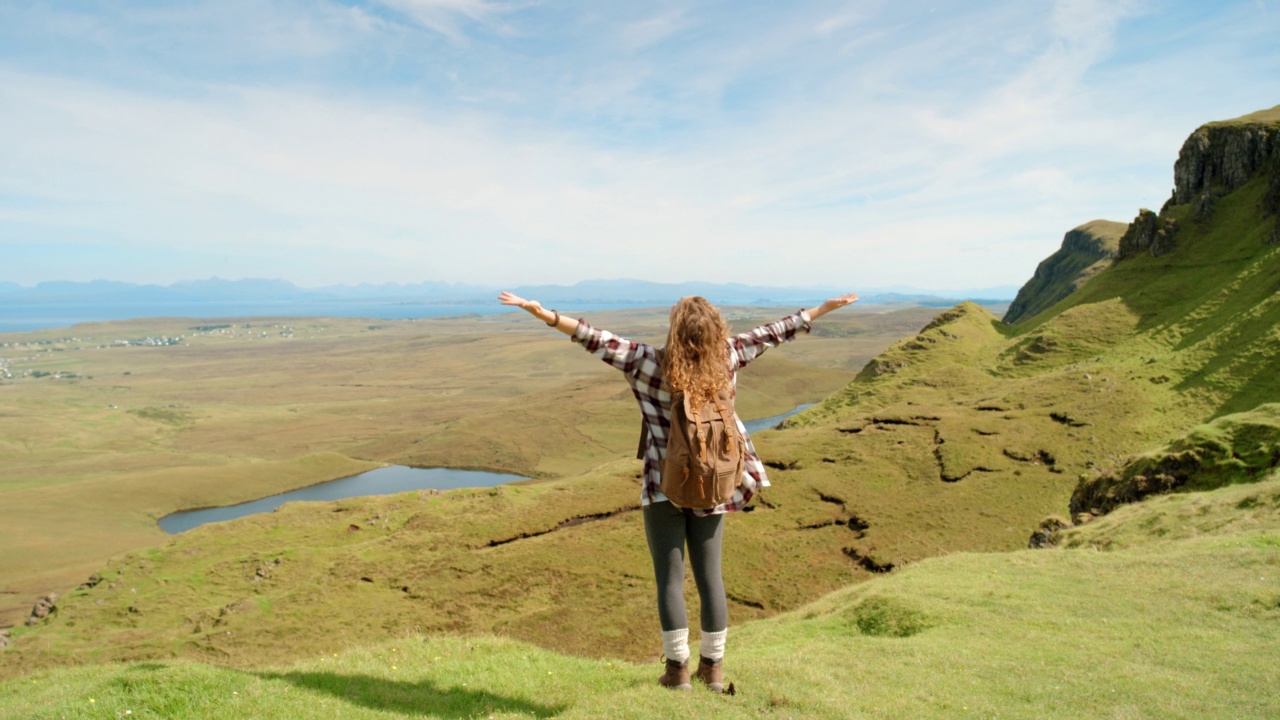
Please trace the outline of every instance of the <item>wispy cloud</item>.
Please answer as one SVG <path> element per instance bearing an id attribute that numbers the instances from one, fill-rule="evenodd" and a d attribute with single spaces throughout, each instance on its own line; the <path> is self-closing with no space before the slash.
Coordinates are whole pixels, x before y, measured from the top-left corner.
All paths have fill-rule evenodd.
<path id="1" fill-rule="evenodd" d="M 400 12 L 414 22 L 456 41 L 465 40 L 465 33 L 461 25 L 467 21 L 483 26 L 497 26 L 502 16 L 514 8 L 509 4 L 492 2 L 488 0 L 376 0 L 379 4 Z"/>
<path id="2" fill-rule="evenodd" d="M 818 36 L 827 37 L 856 23 L 861 16 L 856 12 L 846 11 L 833 16 L 825 18 L 817 24 L 814 31 Z"/>
<path id="3" fill-rule="evenodd" d="M 629 47 L 636 50 L 655 44 L 673 35 L 689 25 L 684 9 L 672 9 L 660 14 L 627 24 L 622 30 L 621 34 L 624 40 Z"/>

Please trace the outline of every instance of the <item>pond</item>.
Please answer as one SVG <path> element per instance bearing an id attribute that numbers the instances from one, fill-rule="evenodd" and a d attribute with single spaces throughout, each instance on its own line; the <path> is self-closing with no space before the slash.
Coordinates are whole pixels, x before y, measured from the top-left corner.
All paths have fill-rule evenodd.
<path id="1" fill-rule="evenodd" d="M 161 529 L 170 534 L 177 534 L 208 523 L 226 521 L 254 514 L 270 512 L 287 502 L 308 501 L 330 501 L 361 496 L 384 495 L 423 489 L 447 490 L 462 488 L 492 487 L 528 478 L 509 474 L 447 468 L 415 468 L 403 466 L 388 466 L 350 477 L 331 481 L 235 505 L 176 512 L 162 518 L 157 522 Z M 770 429 L 783 420 L 814 405 L 810 403 L 801 405 L 786 413 L 743 423 L 749 433 Z"/>
<path id="2" fill-rule="evenodd" d="M 752 434 L 764 430 L 771 429 L 783 420 L 809 408 L 813 407 L 817 403 L 809 403 L 800 405 L 788 412 L 778 415 L 761 419 L 742 422 L 749 434 Z"/>
<path id="3" fill-rule="evenodd" d="M 161 529 L 170 534 L 176 534 L 207 523 L 224 521 L 259 513 L 271 512 L 287 502 L 304 501 L 330 501 L 360 496 L 383 495 L 423 489 L 445 490 L 463 488 L 491 487 L 528 478 L 508 474 L 446 468 L 415 468 L 403 466 L 388 466 L 350 477 L 331 481 L 235 505 L 176 512 L 161 518 L 158 522 Z"/>

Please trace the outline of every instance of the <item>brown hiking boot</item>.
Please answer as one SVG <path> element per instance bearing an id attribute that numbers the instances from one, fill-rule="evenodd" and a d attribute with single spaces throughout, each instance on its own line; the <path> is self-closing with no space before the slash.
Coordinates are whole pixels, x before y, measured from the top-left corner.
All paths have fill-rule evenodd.
<path id="1" fill-rule="evenodd" d="M 674 690 L 691 690 L 690 673 L 687 661 L 683 663 L 668 659 L 665 662 L 665 673 L 659 678 L 658 682 L 664 687 Z"/>
<path id="2" fill-rule="evenodd" d="M 705 657 L 700 657 L 699 666 L 694 676 L 714 691 L 720 693 L 726 693 L 723 676 L 723 664 L 722 660 L 712 661 Z"/>

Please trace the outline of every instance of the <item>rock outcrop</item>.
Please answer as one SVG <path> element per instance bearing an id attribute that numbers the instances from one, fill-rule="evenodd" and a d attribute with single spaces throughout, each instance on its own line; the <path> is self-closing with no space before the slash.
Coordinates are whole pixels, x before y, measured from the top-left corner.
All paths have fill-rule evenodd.
<path id="1" fill-rule="evenodd" d="M 1061 248 L 1038 265 L 1033 276 L 1020 290 L 1002 320 L 1011 324 L 1036 315 L 1069 295 L 1110 264 L 1110 260 L 1117 255 L 1120 237 L 1125 233 L 1126 224 L 1105 220 L 1095 220 L 1066 232 Z"/>
<path id="2" fill-rule="evenodd" d="M 37 601 L 25 623 L 28 626 L 33 626 L 46 619 L 57 610 L 57 601 L 59 597 L 56 593 L 52 593 Z"/>
<path id="3" fill-rule="evenodd" d="M 1176 249 L 1177 245 L 1176 237 L 1178 229 L 1177 221 L 1171 218 L 1162 218 L 1150 210 L 1142 209 L 1119 241 L 1118 260 L 1129 258 L 1145 252 L 1155 257 L 1167 254 Z"/>
<path id="4" fill-rule="evenodd" d="M 1042 521 L 1039 527 L 1031 535 L 1028 544 L 1028 549 L 1042 549 L 1056 546 L 1059 542 L 1062 530 L 1072 527 L 1070 523 L 1058 517 L 1049 517 Z"/>
<path id="5" fill-rule="evenodd" d="M 1265 216 L 1274 216 L 1280 213 L 1280 172 L 1273 173 L 1269 183 L 1267 191 L 1263 198 L 1262 205 L 1262 209 Z"/>
<path id="6" fill-rule="evenodd" d="M 1177 246 L 1178 224 L 1168 213 L 1169 208 L 1181 205 L 1192 205 L 1194 222 L 1205 226 L 1212 220 L 1217 199 L 1243 186 L 1263 172 L 1271 177 L 1259 208 L 1265 217 L 1280 214 L 1280 106 L 1232 120 L 1206 124 L 1193 132 L 1183 144 L 1174 167 L 1174 192 L 1158 215 L 1148 210 L 1141 211 L 1121 240 L 1116 260 L 1122 260 L 1143 253 L 1159 256 L 1173 252 Z"/>
<path id="7" fill-rule="evenodd" d="M 1226 415 L 1196 428 L 1159 450 L 1132 457 L 1122 468 L 1080 481 L 1072 495 L 1070 509 L 1073 517 L 1083 513 L 1094 516 L 1104 515 L 1120 505 L 1139 501 L 1146 496 L 1186 490 L 1206 490 L 1237 482 L 1254 482 L 1267 476 L 1280 466 L 1280 403 L 1267 403 L 1248 412 Z"/>
<path id="8" fill-rule="evenodd" d="M 1240 188 L 1263 169 L 1280 169 L 1280 106 L 1229 121 L 1208 124 L 1196 130 L 1185 142 L 1181 149 L 1174 168 L 1175 185 L 1172 202 L 1178 205 L 1195 202 L 1201 194 L 1219 195 Z"/>

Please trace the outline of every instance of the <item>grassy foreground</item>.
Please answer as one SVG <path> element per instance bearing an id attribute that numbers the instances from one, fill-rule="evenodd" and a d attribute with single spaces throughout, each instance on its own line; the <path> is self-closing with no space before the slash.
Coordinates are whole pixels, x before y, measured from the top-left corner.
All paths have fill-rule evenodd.
<path id="1" fill-rule="evenodd" d="M 1280 669 L 1273 660 L 1280 641 L 1280 477 L 1265 482 L 1152 499 L 1068 532 L 1067 548 L 1009 553 L 957 554 L 924 560 L 889 576 L 840 590 L 791 613 L 747 624 L 732 631 L 727 667 L 740 692 L 735 697 L 671 693 L 655 686 L 659 665 L 567 656 L 510 639 L 488 636 L 404 637 L 380 644 L 343 646 L 303 662 L 264 669 L 233 669 L 183 661 L 96 665 L 35 673 L 0 685 L 0 716 L 7 718 L 526 718 L 657 718 L 705 716 L 729 718 L 1259 718 L 1280 716 Z"/>

